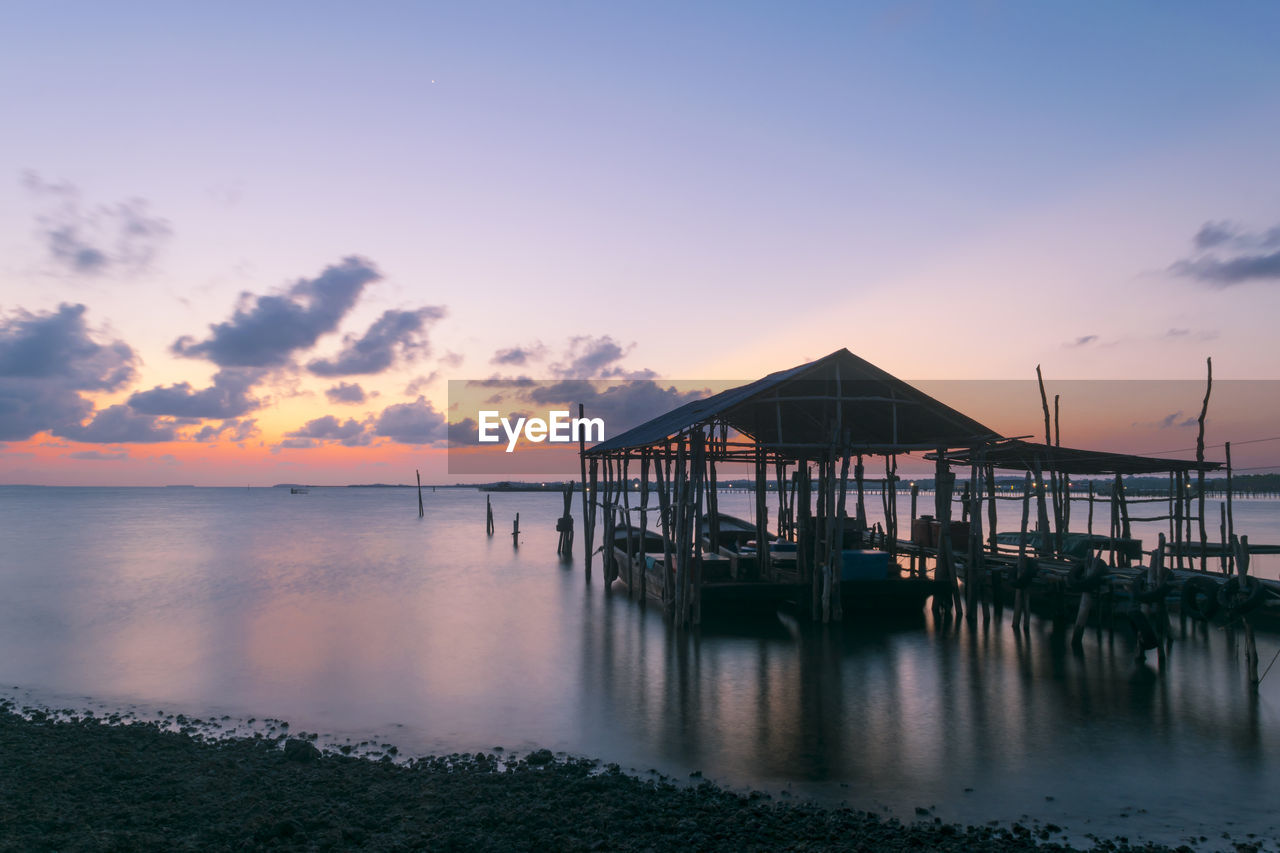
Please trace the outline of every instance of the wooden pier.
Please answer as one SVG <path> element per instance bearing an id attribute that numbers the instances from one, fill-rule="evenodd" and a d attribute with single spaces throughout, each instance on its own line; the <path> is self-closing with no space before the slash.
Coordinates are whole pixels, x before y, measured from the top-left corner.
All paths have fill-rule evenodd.
<path id="1" fill-rule="evenodd" d="M 620 581 L 634 598 L 659 603 L 680 627 L 699 624 L 707 614 L 738 614 L 784 606 L 820 622 L 840 620 L 853 611 L 919 610 L 929 598 L 936 618 L 990 616 L 990 608 L 1013 605 L 1013 629 L 1026 632 L 1033 605 L 1072 623 L 1071 638 L 1077 644 L 1089 625 L 1122 618 L 1134 635 L 1135 655 L 1155 650 L 1162 662 L 1170 641 L 1169 608 L 1191 619 L 1217 618 L 1245 630 L 1250 650 L 1254 623 L 1280 622 L 1280 582 L 1256 579 L 1247 573 L 1251 554 L 1280 553 L 1280 546 L 1251 546 L 1233 531 L 1230 444 L 1226 448 L 1226 503 L 1214 538 L 1204 514 L 1205 475 L 1225 465 L 1204 460 L 1203 427 L 1209 394 L 1204 395 L 1196 460 L 1174 460 L 1063 447 L 1056 430 L 1058 403 L 1041 390 L 1046 442 L 1005 437 L 842 349 L 830 356 L 685 405 L 581 452 L 586 572 L 590 580 L 593 554 L 600 552 L 605 583 Z M 898 455 L 921 451 L 934 465 L 932 513 L 919 512 L 928 496 L 910 484 L 910 518 L 900 525 Z M 718 506 L 726 471 L 747 472 L 755 510 L 747 520 L 727 516 Z M 1167 476 L 1165 494 L 1126 495 L 1124 476 Z M 1145 545 L 1132 535 L 1135 522 L 1165 522 L 1158 544 Z M 1016 505 L 1017 532 L 999 532 L 1001 502 Z M 997 471 L 1021 472 L 1021 488 L 997 489 Z M 883 521 L 868 525 L 866 500 L 879 495 Z M 1257 683 L 1256 650 L 1251 651 L 1251 679 Z"/>

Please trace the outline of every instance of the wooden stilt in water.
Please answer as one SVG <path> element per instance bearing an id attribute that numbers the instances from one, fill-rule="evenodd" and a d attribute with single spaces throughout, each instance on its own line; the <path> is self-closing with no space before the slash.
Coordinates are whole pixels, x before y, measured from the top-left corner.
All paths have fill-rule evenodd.
<path id="1" fill-rule="evenodd" d="M 490 496 L 486 495 L 486 532 L 488 536 L 493 536 L 495 532 L 495 528 L 494 519 Z"/>
<path id="2" fill-rule="evenodd" d="M 1256 691 L 1259 682 L 1258 665 L 1258 653 L 1253 629 L 1247 614 L 1242 614 L 1239 618 L 1244 631 L 1247 675 L 1250 686 Z M 1247 588 L 1250 559 L 1248 544 L 1248 537 L 1243 535 L 1238 537 L 1233 535 L 1231 539 L 1231 549 L 1235 554 L 1236 573 L 1242 591 Z"/>
<path id="3" fill-rule="evenodd" d="M 419 471 L 415 468 L 415 473 L 417 480 L 418 497 L 419 519 L 423 518 L 425 514 L 423 501 L 421 480 Z"/>
<path id="4" fill-rule="evenodd" d="M 584 548 L 585 552 L 584 567 L 586 581 L 590 583 L 592 555 L 595 535 L 598 494 L 598 459 L 592 458 L 590 462 L 590 479 L 588 489 L 590 499 L 587 503 L 586 513 L 584 519 Z"/>
<path id="5" fill-rule="evenodd" d="M 1231 455 L 1231 443 L 1226 441 L 1224 445 L 1226 468 L 1226 530 L 1229 543 L 1233 541 L 1234 536 L 1233 503 L 1233 473 Z M 1233 569 L 1235 561 L 1234 548 L 1228 548 L 1228 574 Z"/>
<path id="6" fill-rule="evenodd" d="M 1024 481 L 1018 555 L 1015 572 L 1015 581 L 1019 580 L 1027 570 L 1027 545 L 1029 521 L 1030 497 L 1033 486 L 1032 473 L 1027 473 Z M 1022 630 L 1029 631 L 1029 615 L 1030 585 L 1022 586 L 1020 582 L 1015 588 L 1013 627 L 1016 632 L 1019 628 L 1021 619 Z"/>
<path id="7" fill-rule="evenodd" d="M 518 549 L 519 541 L 519 513 L 517 513 L 513 522 L 512 539 L 513 537 L 513 547 Z"/>
<path id="8" fill-rule="evenodd" d="M 1225 503 L 1220 503 L 1220 522 L 1219 526 L 1221 550 L 1220 563 L 1220 570 L 1224 576 L 1228 573 L 1229 558 L 1228 554 L 1229 542 L 1227 534 L 1226 511 Z"/>
<path id="9" fill-rule="evenodd" d="M 579 431 L 579 446 L 580 476 L 582 492 L 582 511 L 584 538 L 584 564 L 586 568 L 586 580 L 590 581 L 590 560 L 592 545 L 588 516 L 588 504 L 594 497 L 589 488 L 587 477 L 587 465 L 585 455 L 585 429 Z M 585 421 L 584 404 L 579 403 L 578 412 L 580 421 Z"/>
<path id="10" fill-rule="evenodd" d="M 670 479 L 671 451 L 669 445 L 663 449 L 661 457 L 655 459 L 655 475 L 659 501 L 660 526 L 663 538 L 663 566 L 661 595 L 664 607 L 672 607 L 674 600 L 674 591 L 672 581 L 673 553 L 672 544 L 674 534 L 673 507 L 673 498 L 667 489 Z"/>
<path id="11" fill-rule="evenodd" d="M 1072 634 L 1072 646 L 1079 647 L 1082 643 L 1082 636 L 1087 624 L 1094 602 L 1095 594 L 1090 591 L 1084 591 L 1081 595 Z M 1101 558 L 1097 553 L 1091 550 L 1087 555 L 1085 562 L 1087 575 L 1097 571 Z"/>
<path id="12" fill-rule="evenodd" d="M 562 516 L 558 519 L 556 527 L 559 534 L 556 554 L 567 557 L 571 556 L 574 539 L 574 523 L 572 514 L 573 482 L 569 482 L 564 485 L 563 498 L 563 509 Z"/>

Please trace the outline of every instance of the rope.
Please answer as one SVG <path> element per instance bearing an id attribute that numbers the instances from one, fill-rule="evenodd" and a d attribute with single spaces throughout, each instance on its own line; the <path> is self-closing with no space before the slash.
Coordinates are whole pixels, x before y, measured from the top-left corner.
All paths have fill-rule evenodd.
<path id="1" fill-rule="evenodd" d="M 1266 675 L 1270 670 L 1274 664 L 1277 658 L 1280 658 L 1280 649 L 1278 649 L 1276 654 L 1273 658 L 1271 662 L 1263 673 L 1259 680 L 1259 686 L 1264 678 L 1265 679 Z"/>

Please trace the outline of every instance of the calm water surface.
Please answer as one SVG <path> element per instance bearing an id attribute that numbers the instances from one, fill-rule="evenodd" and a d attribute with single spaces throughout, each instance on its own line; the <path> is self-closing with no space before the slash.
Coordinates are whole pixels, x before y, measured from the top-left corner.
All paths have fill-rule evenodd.
<path id="1" fill-rule="evenodd" d="M 644 610 L 619 593 L 583 581 L 580 547 L 571 563 L 555 556 L 560 495 L 535 493 L 494 495 L 499 535 L 484 536 L 484 493 L 450 490 L 427 494 L 423 521 L 410 490 L 319 488 L 299 497 L 280 489 L 79 489 L 0 487 L 0 680 L 23 697 L 55 705 L 97 703 L 242 718 L 273 716 L 338 740 L 378 737 L 414 753 L 545 747 L 683 776 L 695 770 L 732 787 L 784 790 L 914 818 L 917 805 L 959 822 L 1034 818 L 1104 835 L 1125 834 L 1177 843 L 1189 835 L 1278 836 L 1273 793 L 1280 788 L 1280 674 L 1272 672 L 1255 696 L 1245 687 L 1243 654 L 1231 632 L 1182 626 L 1165 671 L 1134 663 L 1128 631 L 1089 630 L 1082 651 L 1074 653 L 1050 621 L 1033 621 L 1030 637 L 1016 638 L 1005 615 L 983 623 L 810 626 L 786 617 L 677 635 L 654 608 Z M 1235 524 L 1258 542 L 1280 542 L 1280 501 L 1238 501 Z M 722 509 L 748 516 L 750 497 L 725 495 Z M 1258 637 L 1263 668 L 1280 647 L 1276 635 Z M 518 511 L 523 534 L 517 550 L 506 532 Z"/>

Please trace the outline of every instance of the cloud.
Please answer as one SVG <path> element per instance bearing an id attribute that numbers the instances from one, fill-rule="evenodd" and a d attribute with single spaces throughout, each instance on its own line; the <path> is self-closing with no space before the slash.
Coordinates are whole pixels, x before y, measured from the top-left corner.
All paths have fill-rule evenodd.
<path id="1" fill-rule="evenodd" d="M 1197 417 L 1184 417 L 1183 413 L 1180 409 L 1179 411 L 1169 414 L 1157 423 L 1158 428 L 1182 428 L 1199 425 Z"/>
<path id="2" fill-rule="evenodd" d="M 294 351 L 310 348 L 321 335 L 333 331 L 352 307 L 367 285 L 382 278 L 370 261 L 353 256 L 328 267 L 316 278 L 298 280 L 285 294 L 261 296 L 243 293 L 240 306 L 229 321 L 210 326 L 211 336 L 199 343 L 188 337 L 179 338 L 170 348 L 180 356 L 206 358 L 223 367 L 276 367 L 288 363 Z"/>
<path id="3" fill-rule="evenodd" d="M 127 451 L 120 451 L 112 453 L 106 453 L 95 450 L 88 450 L 86 451 L 79 451 L 67 454 L 68 458 L 93 461 L 116 461 L 127 459 L 129 455 Z"/>
<path id="4" fill-rule="evenodd" d="M 600 337 L 577 336 L 570 339 L 561 361 L 550 366 L 553 374 L 560 377 L 585 379 L 618 377 L 638 379 L 653 378 L 657 375 L 651 370 L 628 371 L 617 363 L 634 348 L 634 344 L 624 347 L 609 336 L 605 335 Z"/>
<path id="5" fill-rule="evenodd" d="M 398 443 L 421 445 L 445 440 L 449 434 L 445 416 L 439 412 L 424 397 L 420 397 L 414 402 L 388 406 L 379 416 L 372 427 L 375 435 L 389 438 Z"/>
<path id="6" fill-rule="evenodd" d="M 138 414 L 126 405 L 118 404 L 99 410 L 87 424 L 64 424 L 52 430 L 57 436 L 81 442 L 118 444 L 168 442 L 176 439 L 174 423 L 161 421 L 153 416 Z"/>
<path id="7" fill-rule="evenodd" d="M 312 373 L 322 376 L 342 376 L 376 374 L 388 369 L 397 359 L 410 360 L 428 351 L 428 343 L 422 334 L 429 325 L 445 316 L 445 308 L 438 306 L 427 306 L 413 311 L 387 310 L 373 323 L 362 337 L 347 336 L 344 340 L 344 347 L 335 359 L 315 359 L 306 366 Z"/>
<path id="8" fill-rule="evenodd" d="M 420 396 L 425 388 L 435 381 L 439 376 L 439 371 L 432 371 L 429 375 L 415 377 L 406 387 L 404 393 L 407 396 L 415 397 Z"/>
<path id="9" fill-rule="evenodd" d="M 546 349 L 542 343 L 538 342 L 529 346 L 518 346 L 498 350 L 490 360 L 491 364 L 506 366 L 524 366 L 532 361 L 539 360 L 545 355 Z"/>
<path id="10" fill-rule="evenodd" d="M 1238 226 L 1226 221 L 1206 222 L 1192 239 L 1197 249 L 1202 250 L 1212 248 L 1231 241 L 1239 232 Z"/>
<path id="11" fill-rule="evenodd" d="M 604 377 L 615 375 L 615 363 L 625 356 L 630 347 L 625 349 L 609 336 L 605 335 L 598 338 L 587 336 L 578 336 L 571 338 L 564 354 L 562 362 L 552 365 L 552 370 L 559 376 L 569 378 L 585 378 Z"/>
<path id="12" fill-rule="evenodd" d="M 1210 257 L 1178 261 L 1169 268 L 1176 275 L 1191 278 L 1220 287 L 1225 287 L 1253 280 L 1280 280 L 1280 250 L 1266 254 L 1242 255 L 1226 260 Z"/>
<path id="13" fill-rule="evenodd" d="M 166 220 L 150 215 L 146 201 L 137 198 L 111 205 L 102 205 L 87 210 L 83 209 L 80 190 L 69 182 L 51 183 L 45 181 L 37 174 L 28 170 L 22 178 L 27 190 L 44 202 L 44 209 L 36 218 L 39 233 L 46 246 L 50 258 L 56 266 L 78 275 L 98 275 L 116 273 L 135 274 L 148 268 L 160 247 L 171 235 L 172 229 Z"/>
<path id="14" fill-rule="evenodd" d="M 1184 416 L 1184 412 L 1180 410 L 1169 414 L 1157 421 L 1141 422 L 1132 423 L 1132 427 L 1152 428 L 1159 429 L 1184 428 L 1198 426 L 1198 416 Z"/>
<path id="15" fill-rule="evenodd" d="M 191 437 L 195 442 L 205 443 L 224 440 L 239 444 L 261 433 L 257 425 L 256 419 L 232 419 L 223 421 L 218 425 L 206 425 Z"/>
<path id="16" fill-rule="evenodd" d="M 1217 250 L 1227 254 L 1203 254 L 1177 261 L 1168 268 L 1175 275 L 1192 279 L 1221 288 L 1256 280 L 1269 281 L 1280 281 L 1280 224 L 1261 232 L 1251 232 L 1234 223 L 1222 221 L 1205 223 L 1193 238 L 1193 244 L 1198 251 Z"/>
<path id="17" fill-rule="evenodd" d="M 366 402 L 367 396 L 362 386 L 357 383 L 338 382 L 340 383 L 327 389 L 324 394 L 331 403 L 340 404 L 360 404 Z"/>
<path id="18" fill-rule="evenodd" d="M 147 391 L 135 392 L 128 400 L 128 405 L 138 413 L 193 418 L 213 418 L 226 419 L 235 418 L 259 408 L 263 404 L 249 393 L 253 385 L 265 376 L 264 370 L 226 368 L 214 375 L 212 387 L 195 392 L 187 381 L 165 387 L 157 386 Z"/>
<path id="19" fill-rule="evenodd" d="M 308 421 L 304 427 L 286 434 L 286 442 L 282 445 L 291 447 L 314 446 L 315 442 L 334 441 L 349 447 L 368 445 L 372 438 L 365 426 L 351 418 L 342 423 L 332 414 Z M 289 439 L 313 442 L 308 445 L 286 443 Z"/>
<path id="20" fill-rule="evenodd" d="M 1064 345 L 1070 348 L 1084 347 L 1097 342 L 1100 336 L 1091 334 L 1079 337 Z"/>
<path id="21" fill-rule="evenodd" d="M 56 311 L 34 314 L 20 310 L 0 320 L 0 440 L 22 441 L 39 432 L 78 425 L 93 411 L 93 404 L 79 392 L 116 391 L 133 379 L 137 359 L 132 349 L 121 341 L 98 343 L 91 335 L 85 320 L 86 306 L 63 304 Z"/>

